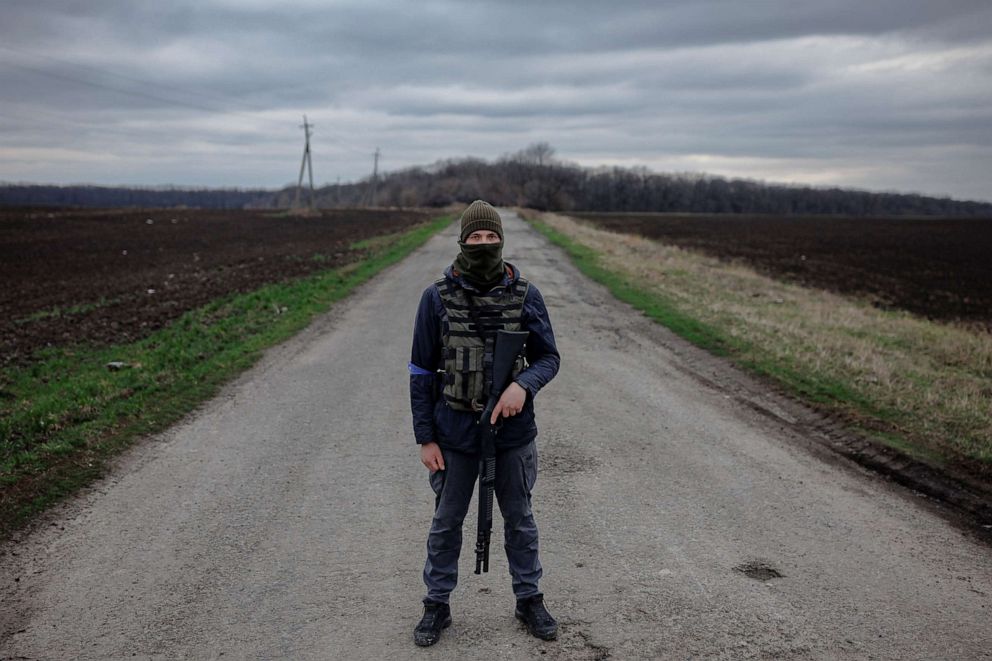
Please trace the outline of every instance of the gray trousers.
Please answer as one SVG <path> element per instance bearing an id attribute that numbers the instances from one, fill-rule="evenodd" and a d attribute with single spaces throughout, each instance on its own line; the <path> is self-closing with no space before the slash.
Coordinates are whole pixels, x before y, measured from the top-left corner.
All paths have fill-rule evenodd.
<path id="1" fill-rule="evenodd" d="M 514 595 L 519 599 L 540 594 L 538 584 L 543 572 L 538 555 L 538 532 L 531 508 L 531 492 L 537 477 L 537 457 L 536 440 L 526 445 L 496 452 L 495 496 L 504 520 L 504 543 Z M 441 449 L 446 470 L 430 473 L 430 483 L 435 495 L 435 511 L 427 543 L 427 558 L 423 574 L 428 600 L 447 603 L 451 592 L 457 584 L 459 556 L 462 544 L 462 527 L 477 483 L 479 455 Z M 471 522 L 473 553 L 477 518 L 473 516 Z"/>

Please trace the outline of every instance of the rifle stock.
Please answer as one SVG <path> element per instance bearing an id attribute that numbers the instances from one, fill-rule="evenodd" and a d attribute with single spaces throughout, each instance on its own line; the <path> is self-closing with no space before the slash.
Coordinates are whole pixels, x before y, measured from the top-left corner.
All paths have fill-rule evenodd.
<path id="1" fill-rule="evenodd" d="M 522 350 L 528 336 L 528 332 L 499 330 L 495 341 L 492 373 L 493 379 L 489 397 L 477 423 L 480 443 L 479 478 L 479 508 L 475 574 L 489 571 L 489 554 L 492 526 L 495 477 L 495 440 L 497 432 L 497 426 L 490 423 L 490 419 L 503 391 L 507 387 L 515 360 Z"/>

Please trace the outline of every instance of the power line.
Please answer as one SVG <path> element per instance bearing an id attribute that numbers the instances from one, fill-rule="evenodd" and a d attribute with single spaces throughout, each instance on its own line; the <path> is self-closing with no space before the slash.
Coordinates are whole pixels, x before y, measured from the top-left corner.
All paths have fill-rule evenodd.
<path id="1" fill-rule="evenodd" d="M 253 121 L 283 125 L 284 121 L 276 118 L 259 116 L 226 107 L 214 107 L 193 101 L 172 98 L 134 86 L 171 90 L 187 96 L 198 96 L 215 103 L 228 104 L 234 100 L 229 97 L 146 80 L 91 66 L 67 61 L 44 54 L 33 53 L 1 44 L 0 49 L 39 60 L 44 60 L 91 74 L 87 77 L 52 70 L 42 65 L 7 60 L 0 63 L 36 74 L 91 87 L 183 108 L 216 114 L 249 118 Z M 365 149 L 337 136 L 324 136 L 349 151 L 356 153 L 365 153 Z M 123 87 L 92 78 L 93 74 L 112 77 L 129 83 L 128 87 Z M 266 112 L 265 109 L 248 106 L 250 112 Z"/>
<path id="2" fill-rule="evenodd" d="M 0 48 L 20 55 L 48 61 L 52 63 L 90 72 L 102 76 L 108 76 L 139 85 L 174 91 L 184 95 L 198 96 L 216 102 L 227 104 L 234 100 L 229 97 L 211 92 L 173 85 L 156 81 L 145 80 L 110 70 L 76 62 L 69 61 L 46 54 L 40 53 L 35 53 L 0 44 Z M 56 74 L 73 81 L 102 87 L 127 94 L 132 93 L 144 95 L 150 94 L 142 89 L 134 92 L 83 79 L 62 74 Z M 200 109 L 212 112 L 222 112 L 230 114 L 242 114 L 247 117 L 256 118 L 236 110 L 210 108 L 194 105 L 194 109 Z M 10 63 L 36 72 L 48 75 L 53 73 L 45 69 L 38 69 L 22 63 Z M 264 108 L 253 107 L 238 98 L 237 102 L 245 106 L 250 112 L 266 112 Z M 161 97 L 151 93 L 152 98 L 168 103 L 175 103 L 175 100 Z M 267 119 L 267 121 L 279 121 L 277 120 Z M 176 102 L 186 105 L 183 101 Z"/>
<path id="3" fill-rule="evenodd" d="M 63 73 L 35 67 L 22 63 L 7 63 L 13 66 L 42 75 L 66 81 L 89 86 L 155 101 L 161 103 L 169 104 L 186 108 L 214 113 L 233 114 L 243 114 L 233 111 L 220 110 L 201 105 L 160 96 L 140 90 L 128 90 L 99 82 L 68 75 Z M 244 115 L 256 119 L 254 116 Z"/>

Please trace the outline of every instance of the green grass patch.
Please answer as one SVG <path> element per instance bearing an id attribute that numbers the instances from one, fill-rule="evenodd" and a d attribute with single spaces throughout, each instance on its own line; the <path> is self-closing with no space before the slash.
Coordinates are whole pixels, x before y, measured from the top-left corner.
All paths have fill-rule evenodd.
<path id="1" fill-rule="evenodd" d="M 405 232 L 368 244 L 363 261 L 293 280 L 266 285 L 250 293 L 226 296 L 186 313 L 166 327 L 135 343 L 101 347 L 56 347 L 40 352 L 29 366 L 0 371 L 0 536 L 4 537 L 35 514 L 99 476 L 109 458 L 140 436 L 163 430 L 217 392 L 222 385 L 257 361 L 265 349 L 292 336 L 362 283 L 414 250 L 451 223 L 451 216 L 444 216 Z M 116 361 L 126 365 L 115 371 L 108 370 L 107 364 Z"/>
<path id="2" fill-rule="evenodd" d="M 41 310 L 24 317 L 13 320 L 15 324 L 22 324 L 62 316 L 69 316 L 86 312 L 120 302 L 126 299 L 122 297 L 109 299 L 102 297 L 95 302 L 83 303 L 71 306 L 57 306 L 47 310 Z"/>
<path id="3" fill-rule="evenodd" d="M 349 246 L 349 250 L 362 251 L 376 251 L 396 240 L 401 233 L 392 233 L 390 234 L 384 234 L 353 242 Z"/>

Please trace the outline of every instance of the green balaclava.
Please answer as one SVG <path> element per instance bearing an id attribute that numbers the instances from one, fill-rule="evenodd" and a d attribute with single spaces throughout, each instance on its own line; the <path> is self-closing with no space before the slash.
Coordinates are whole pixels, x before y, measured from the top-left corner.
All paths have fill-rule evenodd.
<path id="1" fill-rule="evenodd" d="M 502 258 L 503 238 L 503 230 L 500 216 L 491 205 L 481 200 L 475 200 L 461 215 L 461 228 L 459 245 L 461 250 L 454 263 L 455 268 L 462 273 L 467 281 L 481 290 L 486 291 L 496 285 L 502 279 L 505 268 Z M 464 241 L 471 233 L 478 230 L 491 230 L 499 235 L 501 242 L 494 244 L 468 244 Z"/>

